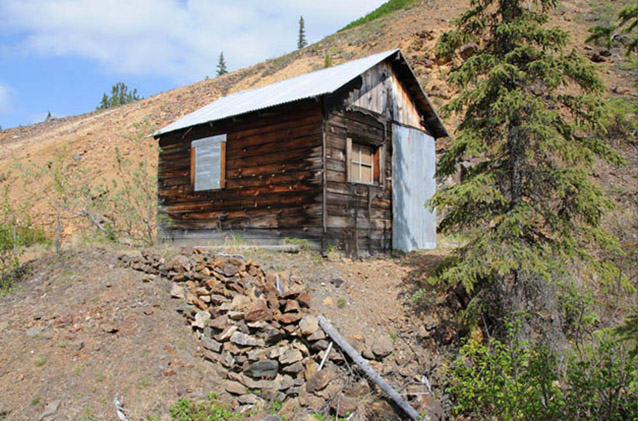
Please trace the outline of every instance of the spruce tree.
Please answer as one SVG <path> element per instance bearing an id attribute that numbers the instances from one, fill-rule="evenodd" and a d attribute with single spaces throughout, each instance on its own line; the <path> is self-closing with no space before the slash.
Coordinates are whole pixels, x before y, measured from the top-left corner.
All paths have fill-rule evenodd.
<path id="1" fill-rule="evenodd" d="M 304 16 L 300 16 L 299 23 L 299 29 L 297 47 L 299 49 L 301 49 L 307 46 L 307 42 L 305 34 L 305 23 L 303 17 Z"/>
<path id="2" fill-rule="evenodd" d="M 112 86 L 111 94 L 110 98 L 105 92 L 100 103 L 97 107 L 98 110 L 110 108 L 134 102 L 140 99 L 140 97 L 137 92 L 137 88 L 130 91 L 126 84 L 122 82 L 118 82 Z"/>
<path id="3" fill-rule="evenodd" d="M 221 52 L 219 58 L 219 60 L 217 66 L 217 76 L 220 76 L 225 74 L 228 73 L 224 56 L 223 52 Z"/>
<path id="4" fill-rule="evenodd" d="M 604 131 L 603 123 L 607 108 L 603 99 L 604 87 L 592 64 L 573 51 L 565 51 L 568 33 L 559 28 L 547 27 L 548 13 L 557 6 L 557 0 L 472 0 L 470 9 L 455 21 L 455 29 L 445 33 L 437 45 L 437 55 L 452 57 L 458 48 L 470 42 L 478 44 L 478 51 L 451 71 L 449 81 L 460 88 L 460 94 L 445 107 L 445 111 L 462 117 L 454 141 L 438 162 L 437 171 L 439 177 L 455 175 L 461 163 L 471 163 L 460 182 L 437 192 L 429 203 L 443 212 L 438 231 L 445 234 L 460 234 L 462 240 L 451 256 L 440 264 L 431 280 L 463 285 L 471 298 L 465 313 L 468 321 L 484 321 L 494 327 L 501 325 L 503 318 L 516 311 L 535 312 L 551 301 L 553 282 L 569 277 L 570 268 L 578 267 L 581 276 L 613 277 L 618 271 L 611 262 L 600 258 L 601 250 L 618 251 L 616 240 L 600 227 L 602 215 L 614 205 L 591 178 L 592 165 L 599 158 L 615 164 L 621 163 L 623 158 L 597 135 Z"/>

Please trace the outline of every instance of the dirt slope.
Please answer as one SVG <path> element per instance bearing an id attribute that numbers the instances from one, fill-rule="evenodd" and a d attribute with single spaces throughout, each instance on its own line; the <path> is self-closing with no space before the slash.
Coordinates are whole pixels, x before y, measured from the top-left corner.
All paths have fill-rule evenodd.
<path id="1" fill-rule="evenodd" d="M 113 400 L 116 395 L 124 397 L 124 406 L 131 420 L 169 418 L 169 409 L 181 397 L 204 397 L 215 391 L 225 405 L 233 406 L 234 399 L 220 387 L 224 380 L 215 364 L 202 358 L 203 348 L 185 319 L 176 310 L 183 302 L 170 298 L 170 281 L 121 267 L 117 257 L 123 253 L 139 256 L 139 251 L 96 246 L 70 251 L 61 258 L 49 255 L 30 262 L 34 272 L 16 285 L 16 294 L 0 298 L 0 391 L 0 420 L 38 420 L 48 405 L 59 403 L 56 420 L 117 420 Z M 326 316 L 349 340 L 369 343 L 379 337 L 393 337 L 393 355 L 374 365 L 402 393 L 421 376 L 426 374 L 436 391 L 442 383 L 442 363 L 433 346 L 435 335 L 438 342 L 451 344 L 456 340 L 455 329 L 446 305 L 438 306 L 437 316 L 428 318 L 428 334 L 408 301 L 412 286 L 442 257 L 440 252 L 354 262 L 343 258 L 319 259 L 309 253 L 292 255 L 263 252 L 246 252 L 246 259 L 262 262 L 267 273 L 284 273 L 291 279 L 299 279 L 312 298 L 311 314 Z M 380 411 L 372 419 L 400 419 L 391 407 L 381 405 L 378 409 L 362 407 L 363 411 Z M 301 407 L 291 406 L 286 419 L 301 419 Z M 169 259 L 177 250 L 155 249 Z M 424 405 L 417 395 L 412 405 Z M 364 399 L 374 400 L 371 394 Z"/>

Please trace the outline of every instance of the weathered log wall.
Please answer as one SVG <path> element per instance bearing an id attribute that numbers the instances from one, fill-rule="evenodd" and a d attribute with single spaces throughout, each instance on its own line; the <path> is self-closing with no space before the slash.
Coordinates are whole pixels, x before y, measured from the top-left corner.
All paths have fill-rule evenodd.
<path id="1" fill-rule="evenodd" d="M 279 107 L 273 111 L 249 114 L 238 119 L 229 119 L 209 125 L 202 125 L 160 137 L 160 144 L 158 188 L 160 211 L 166 221 L 161 234 L 166 238 L 179 239 L 209 239 L 220 238 L 220 233 L 227 232 L 239 233 L 244 240 L 292 237 L 298 237 L 316 240 L 320 238 L 322 219 L 322 110 L 319 102 L 313 100 Z M 190 148 L 192 140 L 227 133 L 226 154 L 225 187 L 221 189 L 195 192 L 191 183 L 191 155 Z"/>
<path id="2" fill-rule="evenodd" d="M 338 243 L 348 254 L 376 253 L 387 251 L 391 248 L 392 229 L 391 156 L 392 158 L 391 126 L 384 123 L 381 116 L 368 115 L 360 112 L 336 110 L 330 113 L 326 120 L 326 162 L 327 172 L 326 201 L 327 211 L 326 232 L 324 236 L 324 247 L 332 243 Z M 348 182 L 346 148 L 348 137 L 354 142 L 364 143 L 375 146 L 382 151 L 381 156 L 383 160 L 380 166 L 382 172 L 373 185 Z"/>
<path id="3" fill-rule="evenodd" d="M 382 115 L 393 122 L 427 131 L 426 127 L 422 123 L 421 115 L 412 98 L 397 76 L 390 63 L 384 62 L 361 74 L 361 86 L 357 89 L 353 89 L 346 101 L 347 104 L 369 110 Z"/>

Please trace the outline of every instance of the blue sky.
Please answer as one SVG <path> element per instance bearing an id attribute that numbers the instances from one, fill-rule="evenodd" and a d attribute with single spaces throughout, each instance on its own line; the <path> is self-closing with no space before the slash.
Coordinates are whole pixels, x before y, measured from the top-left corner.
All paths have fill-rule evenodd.
<path id="1" fill-rule="evenodd" d="M 317 41 L 382 4 L 384 0 L 234 0 L 0 0 L 0 126 L 7 128 L 43 121 L 49 111 L 56 118 L 93 111 L 103 95 L 117 82 L 124 82 L 144 97 L 201 80 L 206 76 L 214 76 L 219 54 L 223 50 L 229 70 L 235 70 L 295 50 L 299 16 L 304 15 L 308 42 Z"/>

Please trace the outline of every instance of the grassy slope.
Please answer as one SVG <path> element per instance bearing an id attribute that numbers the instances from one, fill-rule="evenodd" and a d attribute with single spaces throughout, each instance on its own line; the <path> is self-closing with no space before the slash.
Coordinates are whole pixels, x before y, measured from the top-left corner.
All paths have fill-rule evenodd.
<path id="1" fill-rule="evenodd" d="M 388 15 L 396 11 L 408 8 L 417 4 L 420 0 L 389 0 L 373 11 L 358 19 L 350 23 L 340 30 L 339 32 L 354 28 Z"/>

